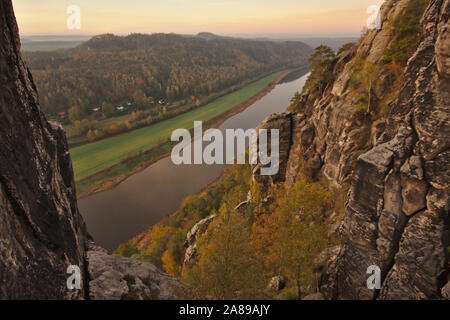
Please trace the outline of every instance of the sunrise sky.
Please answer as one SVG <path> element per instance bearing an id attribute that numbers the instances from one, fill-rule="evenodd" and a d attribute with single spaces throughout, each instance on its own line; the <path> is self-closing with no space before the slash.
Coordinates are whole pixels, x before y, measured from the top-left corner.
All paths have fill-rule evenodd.
<path id="1" fill-rule="evenodd" d="M 369 15 L 365 10 L 371 5 L 380 5 L 384 0 L 157 0 L 35 0 L 13 0 L 16 15 L 22 35 L 45 34 L 82 34 L 89 35 L 105 33 L 127 34 L 134 32 L 149 33 L 162 32 L 167 33 L 172 32 L 190 34 L 207 31 L 219 34 L 267 34 L 328 35 L 359 34 Z M 81 30 L 70 30 L 65 26 L 69 15 L 66 12 L 68 5 L 78 5 L 81 10 Z"/>

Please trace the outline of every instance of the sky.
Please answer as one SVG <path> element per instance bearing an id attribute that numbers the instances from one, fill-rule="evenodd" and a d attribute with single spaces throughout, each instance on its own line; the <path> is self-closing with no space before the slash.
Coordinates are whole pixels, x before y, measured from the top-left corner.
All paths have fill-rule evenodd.
<path id="1" fill-rule="evenodd" d="M 267 34 L 330 35 L 359 34 L 370 15 L 366 9 L 371 5 L 380 5 L 384 0 L 156 0 L 12 0 L 21 35 L 51 34 L 91 35 L 106 33 L 124 34 L 135 33 L 167 33 L 194 34 L 205 31 L 223 35 L 230 34 Z M 68 29 L 67 24 L 70 15 L 66 9 L 73 4 L 80 8 L 80 29 Z"/>

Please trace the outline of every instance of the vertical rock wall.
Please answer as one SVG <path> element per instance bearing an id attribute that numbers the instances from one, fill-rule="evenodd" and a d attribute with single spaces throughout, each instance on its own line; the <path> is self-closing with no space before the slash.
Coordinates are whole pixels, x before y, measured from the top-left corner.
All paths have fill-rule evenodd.
<path id="1" fill-rule="evenodd" d="M 450 110 L 449 53 L 450 43 L 448 37 L 450 2 L 443 0 L 432 0 L 421 21 L 421 39 L 418 49 L 410 59 L 406 68 L 404 85 L 390 114 L 384 140 L 396 133 L 393 139 L 377 146 L 358 158 L 352 177 L 352 185 L 342 228 L 344 244 L 339 256 L 331 265 L 323 281 L 322 292 L 330 299 L 436 299 L 446 296 L 444 287 L 448 280 L 449 213 L 450 153 Z M 370 265 L 380 266 L 382 273 L 382 290 L 368 290 L 366 284 L 367 276 L 366 271 Z"/>
<path id="2" fill-rule="evenodd" d="M 39 108 L 38 96 L 31 76 L 21 56 L 19 35 L 11 1 L 0 1 L 0 299 L 54 299 L 83 298 L 86 294 L 86 289 L 83 284 L 82 290 L 70 291 L 66 288 L 67 266 L 78 265 L 83 272 L 85 268 L 84 260 L 86 231 L 84 223 L 77 209 L 75 189 L 69 152 L 63 129 L 57 125 L 50 125 L 45 119 Z"/>

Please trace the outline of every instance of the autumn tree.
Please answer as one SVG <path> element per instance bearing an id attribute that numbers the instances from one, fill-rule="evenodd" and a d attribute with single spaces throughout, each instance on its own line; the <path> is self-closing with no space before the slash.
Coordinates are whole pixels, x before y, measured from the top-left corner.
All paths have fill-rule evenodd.
<path id="1" fill-rule="evenodd" d="M 277 192 L 278 201 L 275 205 L 275 212 L 271 215 L 261 217 L 254 227 L 252 241 L 258 260 L 258 266 L 263 269 L 267 279 L 276 275 L 283 275 L 297 287 L 299 299 L 301 295 L 300 288 L 303 286 L 316 285 L 314 259 L 331 244 L 327 234 L 327 228 L 324 222 L 324 213 L 330 204 L 330 195 L 326 188 L 317 183 L 310 183 L 305 179 L 301 179 L 286 190 L 284 186 Z"/>
<path id="2" fill-rule="evenodd" d="M 137 89 L 133 94 L 133 100 L 138 106 L 139 107 L 144 107 L 148 102 L 147 98 L 144 92 L 140 89 Z"/>
<path id="3" fill-rule="evenodd" d="M 74 121 L 79 121 L 83 119 L 84 115 L 80 107 L 76 106 L 72 106 L 69 110 L 69 118 L 72 123 L 76 122 Z"/>
<path id="4" fill-rule="evenodd" d="M 181 272 L 181 265 L 177 264 L 174 258 L 168 250 L 165 250 L 163 254 L 161 259 L 163 264 L 163 268 L 165 272 L 169 274 L 174 276 L 178 276 Z"/>
<path id="5" fill-rule="evenodd" d="M 114 123 L 110 125 L 108 129 L 109 133 L 113 135 L 119 133 L 120 131 L 120 127 L 116 124 Z"/>
<path id="6" fill-rule="evenodd" d="M 109 116 L 113 115 L 114 111 L 114 107 L 111 103 L 103 102 L 102 105 L 102 110 L 105 115 Z"/>
<path id="7" fill-rule="evenodd" d="M 211 295 L 220 299 L 231 299 L 236 297 L 236 292 L 242 290 L 254 287 L 256 282 L 261 279 L 257 275 L 250 245 L 250 227 L 248 219 L 225 204 L 220 211 L 218 219 L 212 223 L 208 232 L 200 241 L 198 246 L 199 256 L 198 264 L 190 271 L 189 280 L 195 283 L 198 289 L 205 294 Z"/>
<path id="8" fill-rule="evenodd" d="M 164 253 L 161 259 L 163 264 L 164 271 L 176 277 L 180 277 L 181 275 L 184 258 L 185 249 L 184 246 L 184 242 L 186 238 L 186 233 L 182 229 L 178 229 L 172 237 L 168 240 L 167 245 L 167 249 Z"/>
<path id="9" fill-rule="evenodd" d="M 88 132 L 87 136 L 89 141 L 92 142 L 96 140 L 96 136 L 93 130 L 91 128 Z"/>

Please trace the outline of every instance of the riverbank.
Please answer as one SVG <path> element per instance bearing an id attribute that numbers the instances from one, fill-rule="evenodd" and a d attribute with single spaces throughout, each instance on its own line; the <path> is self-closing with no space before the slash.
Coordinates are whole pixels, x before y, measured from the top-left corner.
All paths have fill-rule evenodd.
<path id="1" fill-rule="evenodd" d="M 157 161 L 167 156 L 170 152 L 174 144 L 167 139 L 161 141 L 154 146 L 144 151 L 139 151 L 120 160 L 115 164 L 99 171 L 82 179 L 76 181 L 78 196 L 79 199 L 87 196 L 113 188 L 129 177 L 143 170 Z M 264 78 L 252 84 L 253 86 L 260 81 L 266 80 L 263 87 L 250 97 L 239 103 L 236 103 L 226 111 L 214 116 L 209 119 L 203 119 L 199 118 L 198 120 L 204 120 L 204 128 L 210 128 L 217 127 L 223 122 L 234 115 L 243 111 L 255 102 L 263 97 L 288 75 L 294 70 L 286 70 L 288 71 L 274 73 L 269 80 Z M 75 156 L 74 165 L 75 170 L 77 163 L 77 158 Z M 167 121 L 171 121 L 177 123 L 176 118 Z M 94 147 L 101 149 L 101 144 Z M 240 96 L 239 91 L 233 95 Z M 179 116 L 186 118 L 188 114 Z M 175 127 L 183 127 L 181 124 Z M 125 142 L 132 143 L 132 140 Z M 200 115 L 205 118 L 205 114 Z M 235 98 L 230 100 L 236 100 L 236 96 Z M 207 109 L 207 105 L 203 108 Z M 226 97 L 221 98 L 226 100 Z M 190 124 L 192 127 L 193 121 Z"/>

